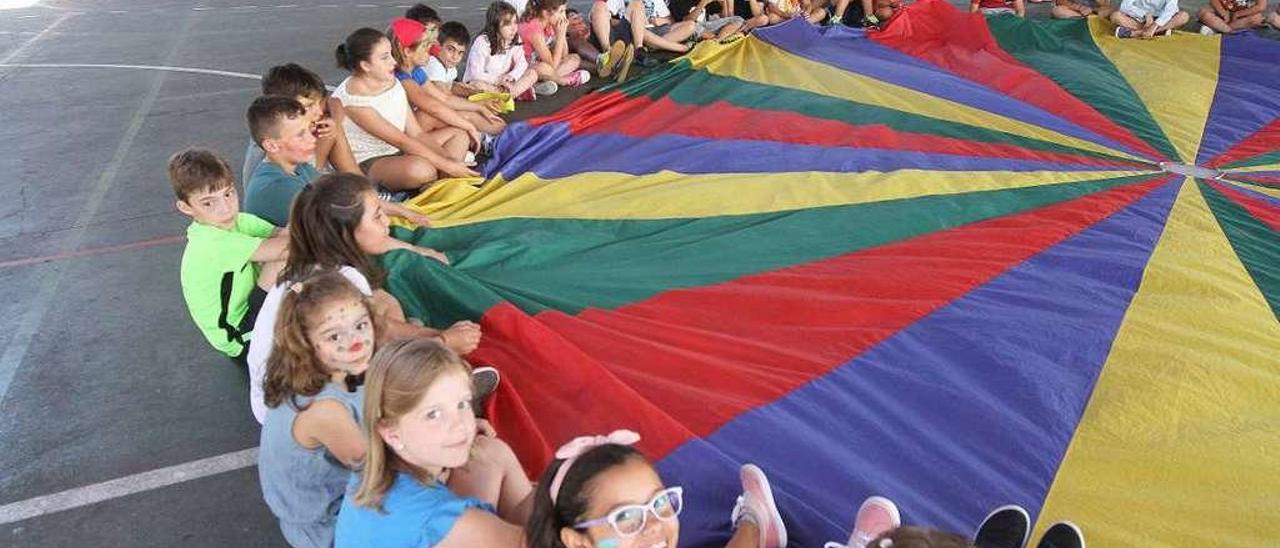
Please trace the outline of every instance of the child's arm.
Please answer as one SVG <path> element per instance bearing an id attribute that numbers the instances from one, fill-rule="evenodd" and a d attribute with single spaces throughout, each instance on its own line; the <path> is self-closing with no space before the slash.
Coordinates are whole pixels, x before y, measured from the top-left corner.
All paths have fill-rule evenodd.
<path id="1" fill-rule="evenodd" d="M 557 68 L 564 59 L 566 52 L 566 40 L 558 34 L 554 51 L 551 50 L 542 39 L 542 32 L 539 28 L 530 39 L 531 46 L 539 61 L 549 64 L 553 69 Z M 559 28 L 557 28 L 557 33 L 559 32 Z"/>
<path id="2" fill-rule="evenodd" d="M 971 13 L 975 13 L 979 11 L 979 4 L 977 0 L 970 0 L 969 11 Z"/>
<path id="3" fill-rule="evenodd" d="M 1266 11 L 1267 4 L 1267 0 L 1259 0 L 1252 7 L 1232 13 L 1232 19 L 1237 19 L 1252 16 Z"/>
<path id="4" fill-rule="evenodd" d="M 1025 17 L 1025 4 L 1024 0 L 1013 0 L 1013 4 L 1015 13 L 1018 17 Z"/>
<path id="5" fill-rule="evenodd" d="M 344 173 L 362 174 L 352 153 L 344 129 L 345 110 L 340 100 L 334 97 L 328 97 L 326 101 L 327 116 L 317 124 L 317 143 L 315 163 L 315 167 L 322 168 L 327 164 L 333 166 L 334 170 Z"/>
<path id="6" fill-rule="evenodd" d="M 402 131 L 384 119 L 377 111 L 370 107 L 360 107 L 348 106 L 346 115 L 368 133 L 395 147 L 405 154 L 422 157 L 450 176 L 475 176 L 476 174 L 461 164 L 429 146 L 415 137 L 422 132 L 413 116 L 407 116 L 405 131 Z"/>
<path id="7" fill-rule="evenodd" d="M 524 546 L 524 533 L 522 528 L 507 522 L 489 512 L 473 508 L 464 511 L 445 537 L 437 546 L 441 548 L 463 548 L 475 546 L 488 546 L 504 548 L 518 548 Z"/>
<path id="8" fill-rule="evenodd" d="M 289 234 L 287 228 L 282 228 L 277 231 L 270 237 L 263 240 L 251 257 L 251 261 L 261 263 L 283 261 L 287 258 L 288 254 Z"/>
<path id="9" fill-rule="evenodd" d="M 527 61 L 522 51 L 514 51 L 519 46 L 511 46 L 506 52 L 512 57 L 513 61 L 511 70 L 505 75 L 513 81 L 518 81 L 525 73 L 529 69 Z"/>
<path id="10" fill-rule="evenodd" d="M 344 465 L 349 468 L 355 469 L 363 463 L 367 449 L 363 433 L 348 409 L 336 400 L 324 399 L 314 402 L 296 417 L 294 427 L 294 438 L 304 446 L 322 445 Z"/>
<path id="11" fill-rule="evenodd" d="M 424 88 L 411 79 L 401 81 L 411 105 L 427 113 L 449 125 L 463 130 L 472 135 L 473 140 L 479 141 L 479 132 L 475 125 L 461 116 L 442 99 L 450 99 L 448 97 L 433 96 L 439 92 L 429 85 Z"/>
<path id="12" fill-rule="evenodd" d="M 381 205 L 386 213 L 406 219 L 407 221 L 421 227 L 431 227 L 431 220 L 425 215 L 409 208 L 400 203 L 390 202 L 385 202 Z"/>

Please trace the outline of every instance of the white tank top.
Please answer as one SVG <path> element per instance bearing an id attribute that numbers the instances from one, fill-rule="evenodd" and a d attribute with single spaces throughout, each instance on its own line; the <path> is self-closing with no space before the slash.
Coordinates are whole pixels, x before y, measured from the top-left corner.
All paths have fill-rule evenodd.
<path id="1" fill-rule="evenodd" d="M 350 80 L 349 76 L 333 91 L 333 96 L 339 99 L 344 107 L 369 107 L 378 112 L 382 118 L 401 131 L 405 130 L 408 116 L 410 115 L 410 106 L 404 89 L 398 81 L 387 90 L 375 96 L 353 95 L 346 90 Z M 400 152 L 396 147 L 365 131 L 348 116 L 344 121 L 344 129 L 357 164 L 374 157 L 390 155 Z"/>

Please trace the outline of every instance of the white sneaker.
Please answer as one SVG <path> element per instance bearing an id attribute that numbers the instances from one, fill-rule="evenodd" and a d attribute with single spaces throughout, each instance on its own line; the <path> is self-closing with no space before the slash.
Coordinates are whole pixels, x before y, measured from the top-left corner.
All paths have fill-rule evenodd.
<path id="1" fill-rule="evenodd" d="M 731 514 L 731 521 L 735 529 L 742 520 L 751 521 L 759 532 L 759 548 L 778 548 L 787 546 L 788 536 L 785 525 L 775 503 L 769 482 L 763 471 L 753 464 L 746 464 L 741 467 L 740 474 L 743 490 L 743 494 L 739 496 Z"/>
<path id="2" fill-rule="evenodd" d="M 1202 25 L 1199 31 L 1200 35 L 1212 36 L 1218 33 L 1210 27 L 1206 25 Z"/>
<path id="3" fill-rule="evenodd" d="M 558 91 L 559 87 L 554 81 L 541 81 L 534 84 L 532 89 L 536 95 L 543 96 L 549 96 L 554 94 Z"/>

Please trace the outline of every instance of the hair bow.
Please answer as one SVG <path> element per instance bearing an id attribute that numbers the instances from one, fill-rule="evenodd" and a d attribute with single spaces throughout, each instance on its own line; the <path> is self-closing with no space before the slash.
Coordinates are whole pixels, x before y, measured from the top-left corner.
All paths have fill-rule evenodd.
<path id="1" fill-rule="evenodd" d="M 549 493 L 553 506 L 556 502 L 560 488 L 570 466 L 583 454 L 599 446 L 612 444 L 623 445 L 633 445 L 641 439 L 638 433 L 628 430 L 616 430 L 607 435 L 587 436 L 578 437 L 563 445 L 555 452 L 556 459 L 564 459 L 564 463 L 559 468 L 553 480 L 549 486 Z"/>

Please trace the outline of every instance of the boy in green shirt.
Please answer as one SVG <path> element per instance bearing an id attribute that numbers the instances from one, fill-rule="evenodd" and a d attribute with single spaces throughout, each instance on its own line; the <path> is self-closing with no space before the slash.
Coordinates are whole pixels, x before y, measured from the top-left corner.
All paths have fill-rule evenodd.
<path id="1" fill-rule="evenodd" d="M 169 160 L 168 174 L 177 199 L 176 208 L 194 220 L 187 230 L 188 241 L 181 262 L 180 277 L 184 298 L 194 322 L 212 346 L 242 365 L 256 314 L 266 288 L 273 286 L 287 256 L 288 233 L 255 216 L 241 212 L 230 166 L 213 151 L 189 148 L 174 155 Z"/>

